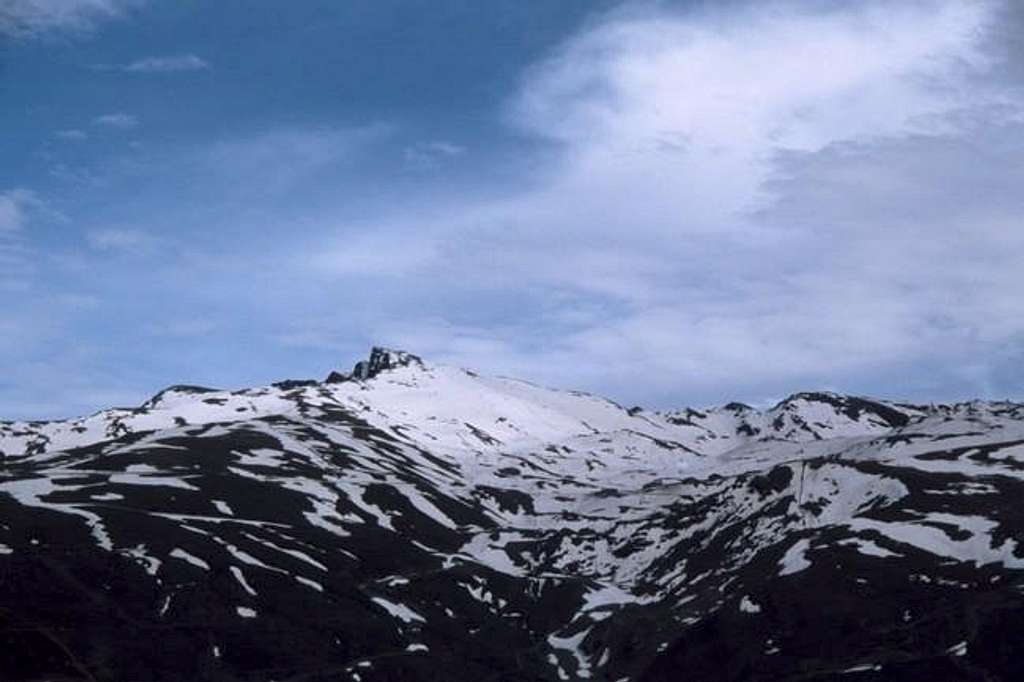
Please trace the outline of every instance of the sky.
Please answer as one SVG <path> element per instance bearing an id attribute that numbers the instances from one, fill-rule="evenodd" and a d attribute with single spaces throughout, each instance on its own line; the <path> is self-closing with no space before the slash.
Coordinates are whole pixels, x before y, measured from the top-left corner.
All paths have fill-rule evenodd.
<path id="1" fill-rule="evenodd" d="M 667 408 L 740 400 L 763 405 L 799 390 L 828 390 L 915 401 L 1024 398 L 1024 8 L 1013 0 L 692 0 L 641 2 L 602 0 L 295 0 L 0 0 L 0 418 L 59 418 L 140 402 L 166 385 L 185 383 L 234 388 L 346 370 L 375 344 L 404 348 L 431 360 L 602 394 L 624 403 Z"/>

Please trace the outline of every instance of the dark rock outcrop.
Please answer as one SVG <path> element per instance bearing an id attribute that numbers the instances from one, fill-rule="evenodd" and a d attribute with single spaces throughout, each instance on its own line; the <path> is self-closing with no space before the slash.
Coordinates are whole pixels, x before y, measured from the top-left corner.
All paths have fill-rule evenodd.
<path id="1" fill-rule="evenodd" d="M 414 365 L 422 366 L 422 360 L 419 356 L 403 351 L 374 346 L 371 351 L 369 359 L 357 362 L 352 371 L 352 377 L 361 380 L 372 379 L 382 372 L 396 368 Z"/>

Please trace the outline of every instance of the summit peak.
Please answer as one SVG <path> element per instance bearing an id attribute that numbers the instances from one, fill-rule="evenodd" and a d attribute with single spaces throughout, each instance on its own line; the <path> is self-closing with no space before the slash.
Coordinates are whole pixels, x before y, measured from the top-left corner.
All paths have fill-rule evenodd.
<path id="1" fill-rule="evenodd" d="M 402 367 L 415 366 L 422 368 L 424 364 L 420 357 L 406 351 L 379 346 L 373 346 L 368 358 L 356 362 L 350 374 L 332 371 L 325 381 L 329 383 L 339 383 L 351 380 L 367 380 L 375 377 L 382 372 Z"/>
<path id="2" fill-rule="evenodd" d="M 378 346 L 374 346 L 368 359 L 357 362 L 352 371 L 352 377 L 356 379 L 370 379 L 385 371 L 400 367 L 415 366 L 423 367 L 423 360 L 418 356 L 405 351 Z"/>

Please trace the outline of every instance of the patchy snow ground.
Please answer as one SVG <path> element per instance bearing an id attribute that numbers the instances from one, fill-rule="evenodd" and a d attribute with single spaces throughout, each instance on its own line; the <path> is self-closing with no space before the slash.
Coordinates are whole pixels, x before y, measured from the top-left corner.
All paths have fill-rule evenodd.
<path id="1" fill-rule="evenodd" d="M 143 405 L 61 422 L 0 422 L 0 499 L 78 524 L 98 552 L 124 557 L 155 582 L 154 616 L 167 619 L 196 603 L 185 598 L 197 581 L 216 580 L 236 619 L 270 621 L 281 606 L 273 595 L 296 586 L 293 600 L 331 600 L 344 588 L 346 605 L 361 604 L 370 619 L 388 618 L 402 638 L 401 655 L 435 652 L 438 641 L 422 637 L 440 622 L 491 617 L 502 623 L 527 623 L 538 608 L 555 613 L 536 632 L 554 679 L 620 679 L 623 671 L 608 631 L 640 609 L 668 608 L 673 614 L 645 646 L 658 656 L 676 629 L 724 606 L 751 620 L 766 615 L 765 595 L 745 590 L 747 567 L 763 561 L 759 575 L 797 580 L 820 569 L 818 557 L 841 551 L 874 562 L 932 561 L 988 570 L 1024 569 L 1013 513 L 999 504 L 1024 477 L 1024 407 L 1006 402 L 920 407 L 826 393 L 798 394 L 763 412 L 741 405 L 663 413 L 627 410 L 606 399 L 404 358 L 373 377 L 327 382 L 301 382 L 234 391 L 179 387 L 167 389 Z M 18 557 L 50 541 L 0 523 L 0 560 Z M 142 513 L 150 526 L 141 534 L 132 523 Z M 781 652 L 775 641 L 757 650 Z"/>

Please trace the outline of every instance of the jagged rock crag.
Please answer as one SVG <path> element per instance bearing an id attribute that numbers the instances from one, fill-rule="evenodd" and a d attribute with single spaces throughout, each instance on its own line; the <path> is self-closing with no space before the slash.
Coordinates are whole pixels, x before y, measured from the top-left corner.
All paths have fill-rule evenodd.
<path id="1" fill-rule="evenodd" d="M 382 372 L 400 367 L 407 367 L 412 366 L 423 367 L 422 359 L 417 356 L 407 352 L 378 347 L 373 347 L 369 359 L 357 362 L 352 372 L 354 378 L 362 380 L 372 379 Z"/>

